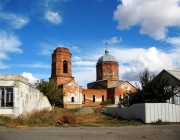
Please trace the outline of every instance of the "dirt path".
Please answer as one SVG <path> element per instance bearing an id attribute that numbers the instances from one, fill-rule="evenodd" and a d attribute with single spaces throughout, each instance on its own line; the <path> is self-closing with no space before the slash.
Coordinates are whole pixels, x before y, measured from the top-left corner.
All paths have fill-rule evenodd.
<path id="1" fill-rule="evenodd" d="M 180 124 L 174 124 L 172 125 L 149 125 L 133 126 L 111 127 L 73 127 L 69 128 L 53 127 L 43 127 L 21 128 L 12 128 L 0 127 L 0 140 L 122 140 L 142 140 L 140 139 L 147 140 L 179 140 L 180 138 Z"/>

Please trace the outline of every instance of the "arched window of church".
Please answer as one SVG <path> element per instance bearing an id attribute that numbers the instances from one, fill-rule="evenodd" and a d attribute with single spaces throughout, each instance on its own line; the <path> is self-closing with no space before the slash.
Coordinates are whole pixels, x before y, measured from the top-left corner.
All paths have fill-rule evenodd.
<path id="1" fill-rule="evenodd" d="M 74 97 L 71 97 L 71 102 L 74 102 Z"/>
<path id="2" fill-rule="evenodd" d="M 86 95 L 84 93 L 83 98 L 84 96 L 84 103 L 86 100 Z"/>
<path id="3" fill-rule="evenodd" d="M 104 102 L 104 95 L 102 95 L 102 102 Z"/>
<path id="4" fill-rule="evenodd" d="M 118 70 L 114 69 L 114 75 L 117 76 L 117 71 Z"/>
<path id="5" fill-rule="evenodd" d="M 106 68 L 106 76 L 109 75 L 109 70 L 110 69 Z"/>
<path id="6" fill-rule="evenodd" d="M 93 102 L 95 102 L 95 95 L 93 95 Z"/>
<path id="7" fill-rule="evenodd" d="M 63 62 L 63 73 L 68 73 L 68 62 L 69 61 L 65 60 Z"/>
<path id="8" fill-rule="evenodd" d="M 101 78 L 101 69 L 98 69 L 98 74 Z"/>
<path id="9" fill-rule="evenodd" d="M 56 72 L 56 61 L 52 61 L 52 74 L 55 74 Z"/>

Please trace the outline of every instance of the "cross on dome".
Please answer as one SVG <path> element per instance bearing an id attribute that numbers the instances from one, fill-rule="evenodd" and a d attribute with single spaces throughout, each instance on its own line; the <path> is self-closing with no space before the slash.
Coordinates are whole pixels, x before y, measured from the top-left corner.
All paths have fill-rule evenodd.
<path id="1" fill-rule="evenodd" d="M 107 49 L 108 41 L 105 42 L 106 46 L 105 55 L 109 54 L 108 47 Z"/>

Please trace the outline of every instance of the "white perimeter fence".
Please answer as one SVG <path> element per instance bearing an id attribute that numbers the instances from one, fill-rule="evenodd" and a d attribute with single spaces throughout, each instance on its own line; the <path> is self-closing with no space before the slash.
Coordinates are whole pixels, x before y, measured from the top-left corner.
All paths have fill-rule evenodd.
<path id="1" fill-rule="evenodd" d="M 155 122 L 159 120 L 163 121 L 164 122 L 180 122 L 180 105 L 178 105 L 167 103 L 144 103 L 140 104 L 135 104 L 127 108 L 108 107 L 104 110 L 105 113 L 112 116 L 116 117 L 120 117 L 120 118 L 129 120 L 133 120 L 137 119 L 142 121 L 145 123 L 150 123 Z"/>

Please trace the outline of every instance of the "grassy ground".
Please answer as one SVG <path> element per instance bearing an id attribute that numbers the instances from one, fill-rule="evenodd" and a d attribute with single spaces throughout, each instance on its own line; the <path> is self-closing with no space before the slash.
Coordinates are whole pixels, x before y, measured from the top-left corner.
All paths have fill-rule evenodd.
<path id="1" fill-rule="evenodd" d="M 76 112 L 80 110 L 78 109 L 69 109 L 57 108 L 50 111 L 45 110 L 41 111 L 36 111 L 26 116 L 19 116 L 18 118 L 14 118 L 5 116 L 0 116 L 0 124 L 1 126 L 14 127 L 23 127 L 42 126 L 53 126 L 70 127 L 83 126 L 94 127 L 111 126 L 115 126 L 134 125 L 140 125 L 144 123 L 137 121 L 132 121 L 122 120 L 110 117 L 103 114 L 99 110 L 95 109 L 95 112 L 91 114 L 77 114 Z"/>

